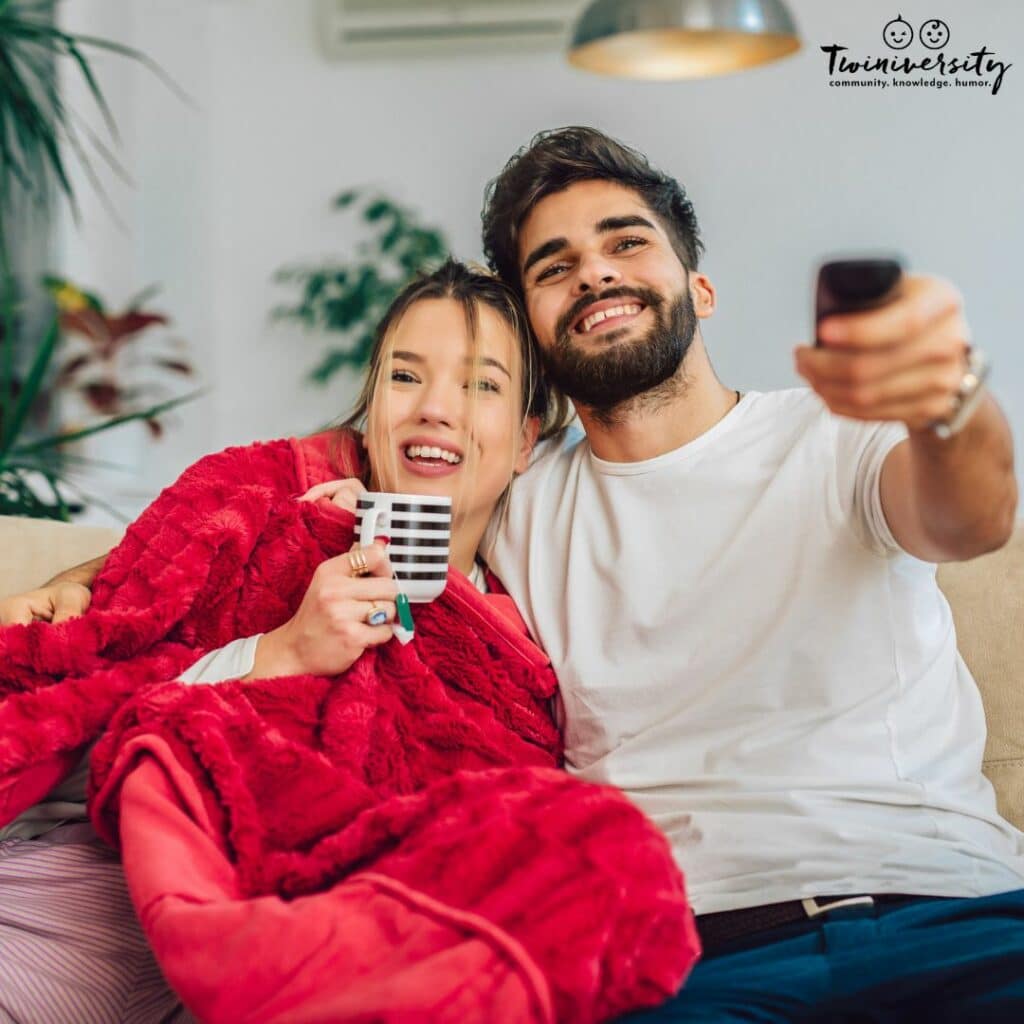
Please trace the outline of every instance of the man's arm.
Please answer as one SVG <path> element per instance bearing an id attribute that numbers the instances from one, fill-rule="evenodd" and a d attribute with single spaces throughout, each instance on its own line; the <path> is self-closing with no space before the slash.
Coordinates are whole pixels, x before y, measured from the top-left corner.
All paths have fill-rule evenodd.
<path id="1" fill-rule="evenodd" d="M 26 624 L 36 620 L 57 623 L 86 612 L 91 600 L 91 584 L 105 564 L 108 553 L 66 570 L 54 577 L 38 589 L 0 600 L 0 625 Z"/>
<path id="2" fill-rule="evenodd" d="M 930 277 L 907 277 L 898 298 L 877 311 L 828 318 L 818 328 L 824 346 L 796 350 L 797 368 L 834 413 L 861 420 L 904 422 L 910 438 L 890 451 L 883 468 L 880 487 L 883 510 L 892 534 L 903 549 L 917 557 L 932 561 L 965 560 L 1002 546 L 1012 533 L 1017 504 L 1012 438 L 1005 417 L 992 397 L 987 395 L 960 433 L 942 440 L 929 428 L 950 416 L 964 375 L 970 335 L 959 294 L 949 283 Z"/>
<path id="3" fill-rule="evenodd" d="M 912 432 L 908 441 L 898 444 L 888 455 L 881 474 L 881 500 L 889 527 L 902 548 L 920 559 L 937 562 L 970 559 L 1004 545 L 1013 531 L 1017 501 L 1012 439 L 1006 419 L 992 396 L 987 396 L 962 431 L 948 440 L 940 440 L 930 430 Z"/>

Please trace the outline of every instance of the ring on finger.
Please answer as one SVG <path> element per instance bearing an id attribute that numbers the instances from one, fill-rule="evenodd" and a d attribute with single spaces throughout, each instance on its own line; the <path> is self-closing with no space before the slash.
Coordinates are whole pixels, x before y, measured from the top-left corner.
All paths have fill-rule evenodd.
<path id="1" fill-rule="evenodd" d="M 362 548 L 356 548 L 348 552 L 348 560 L 354 577 L 360 577 L 366 576 L 370 574 L 370 570 L 364 553 Z"/>
<path id="2" fill-rule="evenodd" d="M 374 601 L 371 604 L 371 609 L 367 616 L 366 620 L 369 626 L 380 626 L 387 622 L 387 613 L 385 609 L 378 607 L 378 602 Z"/>

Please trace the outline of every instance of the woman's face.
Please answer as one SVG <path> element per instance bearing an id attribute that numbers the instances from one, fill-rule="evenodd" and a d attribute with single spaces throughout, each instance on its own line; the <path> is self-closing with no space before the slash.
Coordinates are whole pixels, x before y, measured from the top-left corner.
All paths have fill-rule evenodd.
<path id="1" fill-rule="evenodd" d="M 525 470 L 532 445 L 523 431 L 516 338 L 509 324 L 489 306 L 478 302 L 475 354 L 463 307 L 455 299 L 420 299 L 408 309 L 391 332 L 391 373 L 379 382 L 369 408 L 367 445 L 374 489 L 454 497 L 455 519 L 476 518 L 487 520 L 514 473 Z"/>

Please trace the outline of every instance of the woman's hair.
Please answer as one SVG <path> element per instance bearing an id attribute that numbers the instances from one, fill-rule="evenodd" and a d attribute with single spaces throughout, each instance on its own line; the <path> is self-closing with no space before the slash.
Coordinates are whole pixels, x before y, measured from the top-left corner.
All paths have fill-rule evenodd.
<path id="1" fill-rule="evenodd" d="M 377 327 L 366 377 L 355 407 L 341 426 L 358 429 L 363 426 L 388 353 L 388 341 L 399 321 L 415 302 L 430 299 L 452 299 L 463 307 L 471 337 L 476 337 L 478 304 L 482 303 L 498 313 L 512 330 L 517 340 L 521 369 L 521 407 L 524 417 L 537 417 L 541 423 L 541 440 L 561 430 L 573 417 L 567 398 L 548 384 L 541 373 L 538 351 L 533 341 L 525 313 L 516 294 L 493 274 L 450 258 L 434 272 L 421 274 L 406 286 L 394 300 Z"/>
<path id="2" fill-rule="evenodd" d="M 530 143 L 511 158 L 497 178 L 488 183 L 482 215 L 484 251 L 492 268 L 521 295 L 522 287 L 518 254 L 519 231 L 528 215 L 539 201 L 580 181 L 606 180 L 633 190 L 661 221 L 683 266 L 694 271 L 704 249 L 693 207 L 682 186 L 675 179 L 651 167 L 645 156 L 592 127 L 566 127 L 537 134 Z"/>
<path id="3" fill-rule="evenodd" d="M 368 424 L 369 409 L 381 383 L 390 377 L 392 347 L 390 341 L 401 319 L 414 304 L 423 300 L 450 299 L 461 305 L 475 350 L 480 305 L 486 306 L 498 314 L 511 330 L 517 341 L 512 354 L 519 364 L 509 368 L 520 392 L 521 427 L 525 427 L 527 419 L 535 417 L 540 420 L 540 440 L 548 437 L 565 427 L 572 419 L 572 409 L 566 397 L 549 385 L 542 375 L 538 351 L 532 337 L 525 312 L 516 294 L 498 278 L 489 272 L 450 258 L 434 272 L 422 274 L 406 286 L 394 300 L 377 328 L 364 384 L 352 412 L 341 424 L 342 429 L 364 429 Z"/>

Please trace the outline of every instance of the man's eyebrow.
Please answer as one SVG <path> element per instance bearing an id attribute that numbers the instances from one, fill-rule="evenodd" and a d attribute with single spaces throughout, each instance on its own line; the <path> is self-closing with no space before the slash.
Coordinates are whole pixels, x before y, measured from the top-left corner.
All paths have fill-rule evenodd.
<path id="1" fill-rule="evenodd" d="M 426 361 L 423 356 L 417 353 L 403 350 L 394 350 L 391 354 L 392 360 L 402 360 L 414 363 L 422 364 Z M 501 362 L 493 357 L 481 356 L 476 360 L 480 365 L 491 366 L 501 371 L 511 380 L 511 374 Z M 464 361 L 468 363 L 474 362 L 472 357 L 467 356 Z"/>
<path id="2" fill-rule="evenodd" d="M 604 218 L 596 224 L 596 230 L 602 234 L 630 227 L 644 227 L 655 231 L 655 225 L 645 217 L 638 215 L 624 215 L 622 216 Z M 564 237 L 558 237 L 550 240 L 535 248 L 526 259 L 521 273 L 524 277 L 534 264 L 560 251 L 568 246 L 568 239 Z"/>
<path id="3" fill-rule="evenodd" d="M 525 260 L 522 271 L 523 278 L 534 264 L 560 251 L 568 246 L 568 239 L 564 237 L 558 237 L 550 240 L 542 244 L 533 250 Z"/>
<path id="4" fill-rule="evenodd" d="M 627 215 L 623 216 L 603 218 L 596 226 L 598 233 L 605 233 L 629 227 L 645 227 L 655 231 L 655 226 L 650 220 L 639 215 Z"/>

